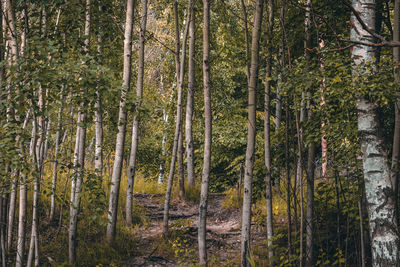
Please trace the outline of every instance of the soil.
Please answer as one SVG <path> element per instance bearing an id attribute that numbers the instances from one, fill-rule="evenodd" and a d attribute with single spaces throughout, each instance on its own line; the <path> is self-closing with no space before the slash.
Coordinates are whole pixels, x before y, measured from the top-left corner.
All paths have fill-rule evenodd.
<path id="1" fill-rule="evenodd" d="M 145 210 L 148 223 L 140 227 L 139 232 L 140 236 L 138 248 L 143 254 L 127 261 L 125 266 L 189 266 L 196 263 L 198 258 L 197 236 L 198 204 L 180 200 L 173 200 L 171 203 L 170 212 L 169 229 L 172 234 L 168 241 L 162 240 L 163 195 L 159 194 L 141 194 L 134 194 L 135 205 L 141 207 Z M 239 259 L 240 249 L 241 219 L 241 214 L 238 209 L 226 210 L 222 205 L 225 194 L 209 194 L 207 225 L 207 252 L 210 265 L 231 266 L 237 265 Z M 252 242 L 259 242 L 265 238 L 265 234 L 260 228 L 253 225 L 252 229 Z M 166 253 L 165 245 L 166 243 L 169 251 L 174 251 L 173 255 Z"/>

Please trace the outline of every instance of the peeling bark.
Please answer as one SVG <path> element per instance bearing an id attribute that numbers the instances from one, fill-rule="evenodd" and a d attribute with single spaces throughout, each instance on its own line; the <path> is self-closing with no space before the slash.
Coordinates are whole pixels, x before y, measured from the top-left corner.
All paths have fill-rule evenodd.
<path id="1" fill-rule="evenodd" d="M 365 96 L 359 96 L 357 100 L 358 122 L 358 130 L 361 147 L 366 198 L 369 219 L 372 255 L 372 266 L 397 266 L 400 259 L 399 246 L 400 239 L 395 220 L 395 202 L 393 188 L 387 156 L 382 146 L 383 142 L 382 137 L 378 135 L 379 123 L 376 104 Z M 358 67 L 368 62 L 375 63 L 375 51 L 372 47 L 361 45 L 355 45 L 352 51 L 352 56 L 356 65 L 353 70 L 353 77 L 370 74 Z M 375 0 L 353 0 L 353 7 L 369 28 L 374 30 L 375 26 Z M 351 39 L 355 41 L 368 42 L 374 42 L 374 39 L 369 32 L 365 30 L 353 13 L 351 17 L 353 27 L 351 30 Z"/>

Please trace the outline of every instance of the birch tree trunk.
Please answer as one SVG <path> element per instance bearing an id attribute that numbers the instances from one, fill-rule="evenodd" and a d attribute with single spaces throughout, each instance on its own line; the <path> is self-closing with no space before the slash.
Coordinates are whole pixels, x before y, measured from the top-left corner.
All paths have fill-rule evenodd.
<path id="1" fill-rule="evenodd" d="M 103 121 L 102 100 L 102 96 L 100 84 L 98 83 L 96 92 L 95 115 L 95 151 L 94 158 L 95 158 L 94 162 L 96 171 L 98 176 L 102 177 L 103 163 Z M 100 59 L 103 52 L 103 33 L 99 32 L 97 40 L 97 52 Z M 99 5 L 99 12 L 103 14 L 103 7 L 101 3 Z"/>
<path id="2" fill-rule="evenodd" d="M 264 111 L 264 150 L 265 156 L 266 178 L 266 219 L 267 235 L 268 253 L 269 263 L 272 267 L 273 248 L 272 247 L 273 243 L 272 239 L 274 234 L 273 233 L 273 224 L 272 201 L 272 192 L 271 169 L 271 157 L 270 152 L 271 148 L 270 143 L 270 118 L 271 114 L 270 109 L 270 92 L 272 76 L 272 55 L 273 51 L 272 42 L 273 38 L 274 16 L 274 1 L 269 0 L 267 8 L 268 16 L 267 41 L 267 47 L 268 55 L 267 53 L 266 71 L 265 88 Z"/>
<path id="3" fill-rule="evenodd" d="M 244 26 L 245 39 L 246 55 L 246 71 L 247 83 L 249 83 L 250 73 L 250 67 L 249 56 L 250 52 L 248 30 L 248 19 L 246 7 L 244 0 L 241 0 L 241 5 L 243 14 Z"/>
<path id="4" fill-rule="evenodd" d="M 400 260 L 399 247 L 399 236 L 395 220 L 395 204 L 393 188 L 387 156 L 382 145 L 384 140 L 378 135 L 379 123 L 376 107 L 377 109 L 377 104 L 365 96 L 359 96 L 357 100 L 358 122 L 358 131 L 360 138 L 361 148 L 363 163 L 363 170 L 368 214 L 369 219 L 372 255 L 372 266 L 397 266 Z M 352 55 L 355 65 L 353 69 L 353 75 L 355 79 L 359 76 L 364 75 L 370 74 L 362 69 L 362 65 L 367 62 L 374 63 L 375 57 L 375 48 L 357 44 L 353 46 Z M 353 0 L 352 6 L 368 28 L 374 30 L 375 26 L 375 0 Z M 373 43 L 374 39 L 371 35 L 361 24 L 354 14 L 351 15 L 352 26 L 350 35 L 351 40 L 365 42 L 369 42 Z"/>
<path id="5" fill-rule="evenodd" d="M 5 13 L 8 17 L 8 31 L 10 50 L 10 54 L 9 63 L 11 66 L 17 64 L 17 60 L 19 56 L 18 47 L 17 33 L 16 28 L 16 23 L 14 7 L 12 5 L 11 0 L 5 0 Z M 9 251 L 11 247 L 12 241 L 12 237 L 14 222 L 14 218 L 16 202 L 17 183 L 18 179 L 19 172 L 15 170 L 13 172 L 12 190 L 11 188 L 9 211 L 8 215 L 7 240 L 7 251 Z M 9 114 L 9 112 L 6 113 Z M 19 137 L 16 138 L 19 139 Z"/>
<path id="6" fill-rule="evenodd" d="M 58 112 L 57 125 L 57 130 L 55 143 L 54 158 L 53 168 L 52 179 L 52 188 L 50 212 L 49 220 L 51 221 L 54 219 L 56 204 L 55 198 L 56 199 L 57 177 L 57 173 L 58 161 L 59 147 L 61 143 L 62 120 L 63 107 L 64 103 L 64 86 L 62 86 L 61 92 L 61 96 L 60 107 Z"/>
<path id="7" fill-rule="evenodd" d="M 77 133 L 74 156 L 74 175 L 71 187 L 71 192 L 70 215 L 68 234 L 69 248 L 69 263 L 75 264 L 76 260 L 76 241 L 78 217 L 80 207 L 81 193 L 84 171 L 85 155 L 86 127 L 86 113 L 84 101 L 81 99 L 78 115 Z M 84 33 L 85 37 L 84 44 L 84 50 L 87 56 L 89 55 L 90 41 L 91 13 L 91 0 L 86 0 L 85 13 L 85 24 Z M 81 97 L 84 97 L 85 91 L 83 88 L 81 91 Z"/>
<path id="8" fill-rule="evenodd" d="M 290 197 L 291 189 L 290 191 L 291 185 L 290 172 L 289 163 L 290 159 L 289 158 L 289 125 L 290 121 L 289 106 L 289 97 L 287 97 L 286 102 L 285 113 L 286 117 L 285 128 L 285 161 L 286 183 L 286 194 L 287 216 L 287 228 L 288 252 L 289 262 L 291 262 L 292 244 L 292 239 L 291 234 L 292 236 L 291 207 L 291 195 Z"/>
<path id="9" fill-rule="evenodd" d="M 245 267 L 250 266 L 249 257 L 250 259 L 250 250 L 251 240 L 250 236 L 251 218 L 252 185 L 254 158 L 255 146 L 256 124 L 256 91 L 258 79 L 259 59 L 259 42 L 263 11 L 263 0 L 257 0 L 255 4 L 255 12 L 253 24 L 251 51 L 251 58 L 250 77 L 248 87 L 248 129 L 247 144 L 245 165 L 244 188 L 242 219 L 241 244 L 241 266 Z"/>
<path id="10" fill-rule="evenodd" d="M 147 17 L 147 0 L 142 0 L 141 3 L 142 7 L 141 16 L 141 23 L 139 37 L 139 57 L 138 68 L 137 85 L 136 92 L 137 100 L 135 108 L 135 113 L 133 121 L 132 130 L 132 138 L 128 172 L 128 180 L 126 196 L 126 221 L 128 225 L 132 225 L 132 209 L 133 191 L 135 172 L 137 158 L 138 142 L 139 130 L 140 110 L 143 92 L 144 61 L 145 45 L 145 40 Z"/>
<path id="11" fill-rule="evenodd" d="M 185 195 L 184 178 L 184 172 L 183 153 L 183 134 L 182 127 L 180 130 L 178 142 L 178 168 L 179 196 L 182 200 L 183 199 Z"/>
<path id="12" fill-rule="evenodd" d="M 107 240 L 111 243 L 115 238 L 119 193 L 123 158 L 126 129 L 127 112 L 126 109 L 126 95 L 130 88 L 131 72 L 132 44 L 132 33 L 134 14 L 134 10 L 135 0 L 127 0 L 127 5 L 125 29 L 124 52 L 123 56 L 124 60 L 123 67 L 123 81 L 119 108 L 118 131 L 116 142 L 115 157 L 113 168 L 108 213 L 107 236 Z"/>
<path id="13" fill-rule="evenodd" d="M 307 168 L 307 202 L 305 226 L 306 226 L 306 266 L 312 266 L 314 261 L 313 248 L 313 238 L 314 226 L 313 222 L 314 200 L 314 181 L 315 159 L 315 143 L 311 142 L 308 149 Z M 310 107 L 308 109 L 308 120 L 312 121 L 312 111 Z"/>
<path id="14" fill-rule="evenodd" d="M 396 221 L 398 226 L 399 219 L 398 204 L 398 196 L 399 188 L 398 190 L 399 176 L 399 168 L 400 146 L 400 96 L 398 92 L 395 104 L 395 120 L 393 140 L 392 155 L 391 176 L 391 180 L 393 188 L 395 203 Z M 393 41 L 400 42 L 400 0 L 395 0 L 394 16 L 393 29 Z M 393 47 L 393 59 L 395 63 L 394 70 L 394 76 L 395 82 L 400 82 L 400 70 L 398 65 L 400 62 L 400 47 Z"/>
<path id="15" fill-rule="evenodd" d="M 185 57 L 186 51 L 186 42 L 188 34 L 189 24 L 191 23 L 186 23 L 186 24 L 183 36 L 182 45 L 181 58 L 179 58 L 180 45 L 179 38 L 180 35 L 179 28 L 178 12 L 177 8 L 178 2 L 174 0 L 174 6 L 173 6 L 175 21 L 176 48 L 175 55 L 176 66 L 177 88 L 177 106 L 176 115 L 175 130 L 173 147 L 171 160 L 168 181 L 166 193 L 165 197 L 163 219 L 163 233 L 165 237 L 168 233 L 169 206 L 173 182 L 173 178 L 175 170 L 175 165 L 178 151 L 179 133 L 181 131 L 182 117 L 182 91 L 184 76 Z M 188 0 L 188 8 L 187 17 L 186 21 L 189 21 L 192 8 L 193 8 L 192 0 Z"/>
<path id="16" fill-rule="evenodd" d="M 193 187 L 195 183 L 195 176 L 194 153 L 193 140 L 192 125 L 194 116 L 193 111 L 193 107 L 195 84 L 195 30 L 196 32 L 195 23 L 195 11 L 193 8 L 191 15 L 189 23 L 189 42 L 188 65 L 188 85 L 187 94 L 186 113 L 185 130 L 186 150 L 187 172 L 187 180 L 189 188 Z"/>
<path id="17" fill-rule="evenodd" d="M 306 263 L 305 261 L 306 266 L 311 266 L 314 264 L 313 243 L 313 238 L 314 226 L 313 222 L 314 200 L 314 181 L 315 159 L 315 144 L 312 140 L 308 146 L 307 167 L 306 177 L 307 181 L 307 189 L 306 196 L 307 200 L 306 215 L 305 223 L 306 233 Z M 307 3 L 307 9 L 306 13 L 305 24 L 307 25 L 305 35 L 304 48 L 305 58 L 308 63 L 310 60 L 310 54 L 308 49 L 311 45 L 311 35 L 310 31 L 312 2 L 308 0 Z M 307 88 L 307 99 L 308 119 L 310 122 L 313 118 L 313 115 L 311 107 L 311 88 Z"/>
<path id="18" fill-rule="evenodd" d="M 210 5 L 209 0 L 203 0 L 203 76 L 204 98 L 204 112 L 205 124 L 204 147 L 203 164 L 200 201 L 199 208 L 198 236 L 199 256 L 199 260 L 200 264 L 206 266 L 207 262 L 206 229 L 206 223 L 208 199 L 208 189 L 211 160 L 212 130 L 212 118 L 211 99 L 210 76 L 210 66 L 209 62 L 210 46 L 209 36 L 210 34 Z"/>

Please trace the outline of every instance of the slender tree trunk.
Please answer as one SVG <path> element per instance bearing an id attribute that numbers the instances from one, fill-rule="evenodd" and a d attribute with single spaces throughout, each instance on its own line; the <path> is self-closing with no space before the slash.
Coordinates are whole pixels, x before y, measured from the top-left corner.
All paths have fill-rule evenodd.
<path id="1" fill-rule="evenodd" d="M 166 150 L 167 132 L 168 114 L 166 113 L 166 109 L 164 106 L 163 111 L 163 116 L 164 128 L 164 132 L 162 140 L 162 159 L 160 165 L 158 181 L 158 185 L 161 186 L 164 180 L 165 166 L 164 168 L 165 162 Z M 162 74 L 160 78 L 161 82 L 160 81 L 162 88 L 163 86 L 163 81 L 162 83 L 163 78 Z"/>
<path id="2" fill-rule="evenodd" d="M 115 157 L 113 169 L 108 212 L 107 237 L 109 242 L 113 241 L 115 238 L 117 217 L 119 193 L 121 176 L 123 157 L 125 139 L 127 114 L 126 107 L 126 95 L 130 88 L 131 72 L 132 35 L 135 0 L 127 0 L 127 7 L 125 29 L 124 52 L 123 80 L 119 110 L 118 131 L 116 142 Z"/>
<path id="3" fill-rule="evenodd" d="M 183 132 L 181 128 L 180 130 L 178 142 L 178 168 L 179 196 L 183 200 L 185 195 L 185 191 L 184 172 L 183 153 Z"/>
<path id="4" fill-rule="evenodd" d="M 2 224 L 0 227 L 0 238 L 1 254 L 1 258 L 2 266 L 6 266 L 6 230 L 7 210 L 7 203 L 8 199 L 7 194 L 3 194 L 2 199 L 2 205 L 0 206 L 1 210 L 1 220 Z"/>
<path id="5" fill-rule="evenodd" d="M 324 128 L 327 122 L 323 119 L 321 122 L 321 129 L 322 133 L 321 142 L 322 162 L 322 177 L 326 178 L 326 174 L 328 163 L 328 145 L 326 137 L 326 131 Z M 321 99 L 320 106 L 322 107 L 326 104 L 325 97 L 326 86 L 325 81 L 325 77 L 323 77 L 321 87 Z M 321 51 L 325 46 L 325 42 L 322 38 L 319 42 L 319 47 Z M 320 68 L 324 70 L 324 65 L 323 60 L 321 55 L 320 57 Z"/>
<path id="6" fill-rule="evenodd" d="M 395 204 L 393 188 L 391 181 L 390 170 L 386 155 L 382 146 L 384 140 L 378 135 L 379 123 L 377 111 L 377 103 L 372 102 L 365 96 L 361 96 L 357 98 L 358 121 L 358 131 L 360 138 L 361 147 L 363 162 L 363 170 L 370 229 L 372 256 L 372 266 L 397 266 L 400 260 L 399 245 L 399 235 L 396 227 L 395 218 Z M 368 46 L 358 45 L 353 46 L 352 54 L 355 65 L 353 69 L 353 76 L 369 75 L 369 73 L 356 66 L 362 66 L 366 62 L 370 62 L 374 63 L 375 53 L 374 48 Z M 375 18 L 375 0 L 368 0 L 364 1 L 354 0 L 353 7 L 358 14 L 363 18 L 364 22 L 370 29 L 374 30 Z M 374 42 L 374 38 L 362 26 L 355 16 L 351 15 L 352 26 L 350 38 L 355 41 L 359 41 Z"/>
<path id="7" fill-rule="evenodd" d="M 54 158 L 53 168 L 52 179 L 52 188 L 50 212 L 49 220 L 51 221 L 54 219 L 56 206 L 56 198 L 57 178 L 58 156 L 60 148 L 59 149 L 61 142 L 62 120 L 63 107 L 64 103 L 64 87 L 62 87 L 61 92 L 61 96 L 60 107 L 58 112 L 57 125 L 57 130 L 55 143 Z"/>
<path id="8" fill-rule="evenodd" d="M 269 264 L 271 267 L 273 263 L 272 260 L 274 254 L 272 246 L 274 233 L 273 232 L 273 223 L 272 200 L 272 192 L 271 169 L 271 157 L 270 153 L 271 149 L 270 142 L 270 114 L 271 116 L 270 107 L 270 92 L 272 76 L 272 55 L 273 51 L 272 42 L 273 38 L 274 16 L 274 1 L 269 0 L 267 8 L 268 14 L 267 44 L 267 50 L 268 52 L 266 66 L 265 96 L 264 103 L 264 147 L 265 155 L 266 177 L 266 220 Z"/>
<path id="9" fill-rule="evenodd" d="M 286 109 L 285 137 L 285 158 L 286 180 L 286 193 L 287 215 L 287 223 L 288 231 L 287 235 L 288 245 L 288 250 L 289 262 L 291 261 L 292 243 L 291 234 L 292 236 L 291 207 L 291 198 L 290 194 L 291 182 L 290 176 L 289 159 L 289 125 L 290 121 L 289 114 L 289 99 L 287 99 L 286 106 L 285 111 Z"/>
<path id="10" fill-rule="evenodd" d="M 208 199 L 208 193 L 209 177 L 211 166 L 211 156 L 212 134 L 212 119 L 210 77 L 210 65 L 209 61 L 210 49 L 210 43 L 209 39 L 210 33 L 210 0 L 203 0 L 203 77 L 204 99 L 204 115 L 205 123 L 204 146 L 203 164 L 200 201 L 199 208 L 198 236 L 199 254 L 199 261 L 202 266 L 207 266 L 206 226 Z"/>
<path id="11" fill-rule="evenodd" d="M 26 222 L 26 217 L 27 207 L 26 209 L 27 201 L 27 185 L 26 187 L 27 180 L 26 174 L 22 171 L 20 174 L 20 183 L 19 206 L 19 210 L 18 233 L 16 262 L 16 266 L 19 267 L 23 266 L 24 259 L 25 253 L 25 248 L 26 228 L 25 230 Z M 38 173 L 37 166 L 37 160 L 33 152 L 31 161 L 31 165 L 35 167 L 36 173 Z M 25 119 L 24 124 L 22 128 L 25 129 L 28 123 L 28 114 Z M 36 130 L 36 119 L 33 111 L 33 117 L 35 132 Z M 21 142 L 20 149 L 24 155 L 25 151 L 24 147 Z M 33 142 L 36 143 L 36 134 L 33 137 Z"/>
<path id="12" fill-rule="evenodd" d="M 168 233 L 169 206 L 173 182 L 173 178 L 175 170 L 175 165 L 178 151 L 179 133 L 181 131 L 182 117 L 182 92 L 184 73 L 185 60 L 186 48 L 186 43 L 190 23 L 186 23 L 186 25 L 183 36 L 182 45 L 181 57 L 179 57 L 180 45 L 179 38 L 180 34 L 179 29 L 178 10 L 177 8 L 178 2 L 174 0 L 174 6 L 173 6 L 175 21 L 176 48 L 175 55 L 176 66 L 177 88 L 177 106 L 176 115 L 175 130 L 173 147 L 171 160 L 168 181 L 165 197 L 163 219 L 163 233 L 165 237 Z M 192 0 L 188 0 L 188 8 L 187 17 L 186 21 L 189 22 L 191 11 L 193 7 Z"/>
<path id="13" fill-rule="evenodd" d="M 186 150 L 187 172 L 187 180 L 189 188 L 193 187 L 195 183 L 195 171 L 194 158 L 193 135 L 192 131 L 193 117 L 193 107 L 195 84 L 195 30 L 196 32 L 195 23 L 195 11 L 193 8 L 191 15 L 189 27 L 189 43 L 188 66 L 188 85 L 187 94 L 186 113 L 185 130 Z"/>
<path id="14" fill-rule="evenodd" d="M 69 250 L 69 263 L 75 264 L 76 260 L 76 249 L 78 216 L 80 207 L 81 191 L 84 173 L 85 153 L 86 129 L 86 110 L 84 101 L 81 101 L 78 114 L 77 134 L 74 156 L 74 175 L 71 187 L 71 192 L 70 215 L 68 234 Z M 86 0 L 85 13 L 85 25 L 84 34 L 86 38 L 84 41 L 84 50 L 87 56 L 88 54 L 89 56 L 90 40 L 91 12 L 91 0 Z M 82 89 L 80 93 L 84 95 L 86 90 Z"/>
<path id="15" fill-rule="evenodd" d="M 313 266 L 314 262 L 313 247 L 313 239 L 314 227 L 313 223 L 314 189 L 315 152 L 315 144 L 312 140 L 308 146 L 307 169 L 307 194 L 307 203 L 305 224 L 306 230 L 306 266 Z M 311 35 L 310 30 L 312 1 L 308 0 L 307 3 L 307 8 L 305 22 L 306 26 L 304 46 L 305 50 L 304 50 L 306 61 L 309 62 L 310 60 L 310 54 L 308 49 L 311 45 Z M 307 120 L 312 121 L 313 117 L 311 106 L 311 88 L 307 88 L 308 92 L 307 91 L 308 104 L 307 102 L 308 116 Z"/>
<path id="16" fill-rule="evenodd" d="M 11 2 L 11 0 L 5 0 L 5 13 L 8 18 L 8 28 L 9 44 L 11 51 L 9 61 L 11 66 L 17 64 L 17 60 L 19 56 L 17 35 L 16 26 L 15 12 Z M 13 234 L 14 218 L 16 202 L 16 194 L 18 178 L 19 172 L 15 170 L 11 173 L 13 173 L 12 187 L 10 197 L 9 211 L 8 216 L 7 239 L 7 251 L 9 251 L 11 247 Z M 7 112 L 8 115 L 11 112 Z M 19 139 L 19 137 L 16 138 Z"/>
<path id="17" fill-rule="evenodd" d="M 250 77 L 248 87 L 248 129 L 247 144 L 245 165 L 244 188 L 243 206 L 242 215 L 241 247 L 241 266 L 251 266 L 249 261 L 251 240 L 250 236 L 251 218 L 252 185 L 255 145 L 256 127 L 256 91 L 258 79 L 259 59 L 259 42 L 263 11 L 263 0 L 257 0 L 255 4 L 255 12 L 253 25 L 251 51 L 251 60 Z"/>
<path id="18" fill-rule="evenodd" d="M 97 86 L 96 94 L 95 113 L 95 155 L 94 153 L 95 158 L 94 162 L 96 171 L 98 176 L 102 177 L 103 165 L 103 122 L 102 99 L 102 95 L 100 82 Z M 97 40 L 98 44 L 97 45 L 97 52 L 100 59 L 103 54 L 103 33 L 99 31 Z M 103 7 L 101 3 L 99 5 L 99 12 L 103 14 Z"/>
<path id="19" fill-rule="evenodd" d="M 13 231 L 15 214 L 16 204 L 17 191 L 18 181 L 19 171 L 14 171 L 12 172 L 12 176 L 13 178 L 11 184 L 10 200 L 9 202 L 7 230 L 7 250 L 8 252 L 11 248 L 12 243 L 13 239 Z"/>
<path id="20" fill-rule="evenodd" d="M 139 134 L 139 130 L 140 110 L 143 92 L 144 61 L 145 51 L 145 40 L 147 17 L 147 0 L 142 0 L 141 3 L 142 7 L 141 16 L 141 23 L 139 37 L 139 53 L 138 72 L 136 94 L 138 101 L 136 102 L 135 109 L 136 107 L 132 128 L 132 134 L 131 149 L 129 161 L 128 175 L 128 182 L 126 196 L 126 221 L 128 225 L 132 225 L 132 211 L 133 191 L 135 172 L 137 157 L 138 144 Z"/>
<path id="21" fill-rule="evenodd" d="M 307 198 L 306 221 L 306 236 L 307 234 L 306 241 L 306 266 L 312 266 L 314 261 L 313 257 L 313 239 L 314 227 L 313 223 L 314 199 L 314 186 L 315 154 L 315 143 L 311 142 L 308 149 L 307 168 Z M 312 119 L 312 111 L 309 106 L 308 115 L 308 120 L 311 121 Z"/>
<path id="22" fill-rule="evenodd" d="M 250 49 L 248 29 L 248 20 L 246 6 L 244 0 L 241 0 L 241 4 L 243 15 L 244 22 L 245 38 L 246 56 L 246 73 L 247 81 L 249 84 L 250 72 Z"/>
<path id="23" fill-rule="evenodd" d="M 397 226 L 399 221 L 398 202 L 398 198 L 399 168 L 400 146 L 400 96 L 398 92 L 395 104 L 395 120 L 393 140 L 392 154 L 391 175 L 391 180 L 393 188 L 395 204 L 396 220 Z M 400 41 L 400 0 L 395 0 L 394 16 L 393 31 L 393 41 L 398 42 Z M 398 65 L 400 62 L 400 47 L 393 47 L 393 59 L 395 63 L 394 72 L 394 76 L 395 82 L 400 83 L 400 70 Z"/>

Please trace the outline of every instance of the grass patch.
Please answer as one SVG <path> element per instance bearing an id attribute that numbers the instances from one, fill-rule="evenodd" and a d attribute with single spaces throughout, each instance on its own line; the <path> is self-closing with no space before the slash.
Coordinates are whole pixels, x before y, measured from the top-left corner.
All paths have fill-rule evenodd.
<path id="1" fill-rule="evenodd" d="M 222 203 L 223 208 L 224 208 L 228 210 L 236 209 L 240 209 L 242 206 L 243 196 L 242 192 L 240 198 L 238 198 L 238 189 L 236 188 L 229 188 L 225 193 L 226 195 Z"/>
<path id="2" fill-rule="evenodd" d="M 200 202 L 200 198 L 201 190 L 200 185 L 196 185 L 191 187 L 186 187 L 185 192 L 185 200 L 192 203 L 196 204 Z"/>

